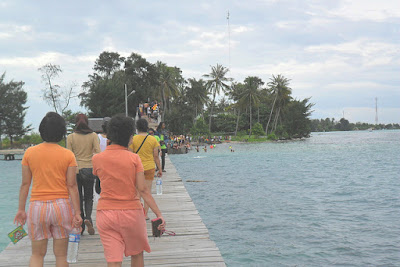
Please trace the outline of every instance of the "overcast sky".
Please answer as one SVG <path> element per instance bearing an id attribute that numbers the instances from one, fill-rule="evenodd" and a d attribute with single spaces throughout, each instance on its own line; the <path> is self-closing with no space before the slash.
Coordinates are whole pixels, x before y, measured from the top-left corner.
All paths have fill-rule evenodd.
<path id="1" fill-rule="evenodd" d="M 47 63 L 60 65 L 63 72 L 57 83 L 63 85 L 78 84 L 77 91 L 92 71 L 94 62 L 102 51 L 111 51 L 126 56 L 133 52 L 138 53 L 154 64 L 158 60 L 181 69 L 185 78 L 199 78 L 210 71 L 210 66 L 218 63 L 230 68 L 229 76 L 240 82 L 248 76 L 258 76 L 267 83 L 272 75 L 281 74 L 291 80 L 292 95 L 298 99 L 311 97 L 311 102 L 315 104 L 312 118 L 334 118 L 338 120 L 343 116 L 351 122 L 375 122 L 375 98 L 378 97 L 378 117 L 380 123 L 400 123 L 400 0 L 349 0 L 281 1 L 277 0 L 225 1 L 32 1 L 0 0 L 0 74 L 6 71 L 6 80 L 25 81 L 24 89 L 28 92 L 28 109 L 26 120 L 37 129 L 41 118 L 52 108 L 43 102 L 41 77 L 37 69 Z M 71 108 L 75 111 L 85 111 L 76 99 Z M 229 10 L 230 32 L 227 18 Z"/>

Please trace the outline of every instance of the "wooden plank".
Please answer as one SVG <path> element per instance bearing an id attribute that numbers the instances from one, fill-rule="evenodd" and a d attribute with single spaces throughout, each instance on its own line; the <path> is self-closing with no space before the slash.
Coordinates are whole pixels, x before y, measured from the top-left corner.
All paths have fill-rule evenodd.
<path id="1" fill-rule="evenodd" d="M 175 169 L 167 155 L 166 160 L 166 172 L 163 177 L 163 195 L 159 196 L 155 194 L 155 188 L 153 188 L 154 197 L 167 223 L 167 229 L 176 233 L 176 236 L 163 236 L 160 238 L 153 238 L 151 235 L 151 223 L 147 220 L 147 230 L 152 253 L 144 253 L 145 263 L 146 266 L 225 266 L 224 261 L 216 244 L 210 240 L 208 230 L 202 221 L 200 216 L 190 196 L 187 192 L 181 179 Z M 96 228 L 96 234 L 91 236 L 86 233 L 82 236 L 79 251 L 78 263 L 70 266 L 76 266 L 95 267 L 106 266 L 102 244 Z M 26 238 L 15 245 L 10 244 L 4 251 L 0 253 L 0 267 L 17 266 L 28 266 L 31 253 L 30 239 Z M 55 266 L 55 259 L 52 249 L 52 240 L 49 240 L 48 250 L 45 260 L 45 266 Z M 130 266 L 130 258 L 125 258 L 122 266 Z M 95 202 L 93 213 L 93 220 L 95 225 L 96 209 L 96 204 Z M 154 218 L 155 216 L 150 210 L 149 217 Z"/>

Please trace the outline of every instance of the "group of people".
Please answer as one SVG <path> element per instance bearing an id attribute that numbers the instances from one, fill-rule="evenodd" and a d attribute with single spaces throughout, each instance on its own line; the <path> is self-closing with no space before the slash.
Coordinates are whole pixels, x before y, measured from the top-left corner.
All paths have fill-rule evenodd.
<path id="1" fill-rule="evenodd" d="M 153 119 L 158 122 L 158 118 L 160 114 L 161 108 L 161 101 L 159 104 L 157 100 L 154 100 L 149 103 L 148 102 L 142 103 L 141 101 L 137 107 L 137 114 L 140 120 L 142 117 L 143 116 L 147 116 L 149 120 Z"/>
<path id="2" fill-rule="evenodd" d="M 53 248 L 57 266 L 69 266 L 66 261 L 69 232 L 78 227 L 83 235 L 86 227 L 89 235 L 95 234 L 92 218 L 93 200 L 93 188 L 100 193 L 97 209 L 96 224 L 104 250 L 105 258 L 109 266 L 121 266 L 123 255 L 131 257 L 132 266 L 143 266 L 143 250 L 150 252 L 146 227 L 149 207 L 161 221 L 160 230 L 165 229 L 165 221 L 151 193 L 152 184 L 157 166 L 157 176 L 161 177 L 165 170 L 166 136 L 165 123 L 160 123 L 156 133 L 161 137 L 159 142 L 154 136 L 156 132 L 152 129 L 148 132 L 148 121 L 140 118 L 136 124 L 138 134 L 134 136 L 134 122 L 132 118 L 119 115 L 103 120 L 103 133 L 97 135 L 88 125 L 88 119 L 83 113 L 76 116 L 76 125 L 73 133 L 67 136 L 66 149 L 57 144 L 63 139 L 66 133 L 66 123 L 58 113 L 48 112 L 41 122 L 39 128 L 43 143 L 27 149 L 22 160 L 22 181 L 20 189 L 18 210 L 13 222 L 22 225 L 27 223 L 29 236 L 32 244 L 32 253 L 29 266 L 42 266 L 47 249 L 48 239 L 53 238 Z M 28 212 L 24 211 L 31 183 L 32 187 Z M 140 200 L 144 199 L 144 208 Z M 159 156 L 160 151 L 162 163 Z"/>

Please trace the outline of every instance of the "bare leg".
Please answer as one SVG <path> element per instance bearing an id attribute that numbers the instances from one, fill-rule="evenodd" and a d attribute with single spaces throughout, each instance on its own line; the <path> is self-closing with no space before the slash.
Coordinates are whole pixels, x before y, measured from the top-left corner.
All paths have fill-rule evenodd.
<path id="1" fill-rule="evenodd" d="M 131 256 L 131 267 L 143 267 L 144 265 L 144 261 L 143 252 L 140 253 L 136 255 Z"/>
<path id="2" fill-rule="evenodd" d="M 30 267 L 35 267 L 39 266 L 42 267 L 44 262 L 44 258 L 46 254 L 47 250 L 48 239 L 43 239 L 45 240 L 33 241 L 31 242 L 32 246 L 32 254 L 30 260 Z"/>
<path id="3" fill-rule="evenodd" d="M 110 267 L 121 267 L 122 266 L 122 262 L 107 262 L 107 266 Z"/>
<path id="4" fill-rule="evenodd" d="M 67 262 L 67 258 L 68 242 L 68 238 L 63 238 L 65 239 L 53 239 L 53 251 L 56 258 L 56 266 L 59 267 L 68 267 L 69 265 Z"/>
<path id="5" fill-rule="evenodd" d="M 150 193 L 152 189 L 153 180 L 145 180 L 145 184 L 148 189 L 149 187 Z M 149 207 L 146 202 L 144 202 L 145 216 L 148 217 L 148 213 Z"/>

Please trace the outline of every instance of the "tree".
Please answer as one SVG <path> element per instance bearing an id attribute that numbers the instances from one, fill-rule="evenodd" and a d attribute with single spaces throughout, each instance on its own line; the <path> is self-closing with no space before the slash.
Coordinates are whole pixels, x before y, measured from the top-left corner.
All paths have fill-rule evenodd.
<path id="1" fill-rule="evenodd" d="M 234 102 L 231 106 L 230 108 L 236 110 L 237 110 L 237 115 L 236 113 L 237 118 L 236 122 L 235 133 L 234 135 L 237 136 L 241 111 L 241 110 L 245 108 L 241 102 L 239 101 L 245 89 L 244 86 L 244 84 L 240 83 L 233 83 L 227 93 L 228 93 L 229 98 L 233 100 Z"/>
<path id="2" fill-rule="evenodd" d="M 74 89 L 76 85 L 74 83 L 68 88 L 62 89 L 61 86 L 57 85 L 54 80 L 58 77 L 62 70 L 59 65 L 54 65 L 49 63 L 38 69 L 42 74 L 42 80 L 46 86 L 43 90 L 43 98 L 48 105 L 52 106 L 55 112 L 62 115 L 69 105 L 70 101 L 74 97 Z"/>
<path id="3" fill-rule="evenodd" d="M 221 89 L 224 92 L 228 90 L 230 86 L 226 83 L 233 80 L 230 78 L 225 77 L 229 69 L 224 67 L 221 65 L 217 64 L 217 66 L 211 66 L 211 72 L 208 74 L 203 75 L 203 77 L 207 78 L 206 86 L 208 90 L 212 95 L 211 109 L 210 113 L 209 122 L 209 129 L 211 132 L 211 122 L 213 114 L 213 110 L 215 105 L 215 101 L 216 95 L 220 93 Z"/>
<path id="4" fill-rule="evenodd" d="M 170 99 L 172 97 L 177 97 L 179 94 L 179 85 L 183 84 L 184 79 L 181 75 L 181 70 L 176 67 L 170 67 L 160 61 L 157 61 L 156 66 L 159 75 L 158 80 L 158 89 L 156 95 L 162 99 L 162 108 L 163 106 L 162 121 L 164 118 L 164 114 L 168 112 Z"/>
<path id="5" fill-rule="evenodd" d="M 194 78 L 190 78 L 188 79 L 189 85 L 186 91 L 186 95 L 188 99 L 189 104 L 194 106 L 195 108 L 195 114 L 194 118 L 196 119 L 198 117 L 199 113 L 203 111 L 204 107 L 205 104 L 209 101 L 207 87 L 206 89 L 205 83 L 202 79 L 198 80 Z"/>
<path id="6" fill-rule="evenodd" d="M 98 59 L 96 59 L 93 69 L 104 77 L 105 77 L 109 78 L 113 73 L 121 69 L 121 66 L 125 59 L 125 58 L 120 56 L 118 53 L 114 52 L 109 52 L 105 51 L 100 54 Z"/>
<path id="7" fill-rule="evenodd" d="M 301 100 L 293 100 L 289 102 L 283 111 L 284 115 L 284 126 L 283 128 L 289 138 L 297 138 L 306 137 L 310 135 L 311 129 L 311 121 L 309 118 L 311 114 L 312 110 L 311 109 L 314 104 L 308 102 L 310 98 L 308 98 Z"/>
<path id="8" fill-rule="evenodd" d="M 88 76 L 89 80 L 82 85 L 83 91 L 79 96 L 81 100 L 80 104 L 88 109 L 90 116 L 99 117 L 112 116 L 118 113 L 125 113 L 125 99 L 124 88 L 126 84 L 130 91 L 135 90 L 133 97 L 128 98 L 128 107 L 137 107 L 140 101 L 144 101 L 155 96 L 155 89 L 158 85 L 158 77 L 155 65 L 150 63 L 139 54 L 133 53 L 125 59 L 123 69 L 120 68 L 123 58 L 116 53 L 108 52 L 103 52 L 95 62 L 94 73 Z M 135 118 L 136 108 L 129 108 L 129 115 Z"/>
<path id="9" fill-rule="evenodd" d="M 275 131 L 277 126 L 281 110 L 286 103 L 290 100 L 291 89 L 289 86 L 289 81 L 291 80 L 286 78 L 280 74 L 276 76 L 272 75 L 271 81 L 268 84 L 271 92 L 274 97 L 274 99 L 265 131 L 268 135 L 268 130 L 271 120 L 274 109 L 275 109 L 275 117 L 273 122 L 273 126 L 271 128 L 271 132 Z"/>
<path id="10" fill-rule="evenodd" d="M 264 133 L 263 126 L 259 123 L 258 122 L 254 124 L 253 129 L 253 134 L 257 136 L 260 136 L 265 135 L 265 131 Z"/>
<path id="11" fill-rule="evenodd" d="M 252 129 L 252 106 L 258 106 L 258 105 L 260 101 L 260 93 L 259 89 L 264 83 L 260 78 L 253 76 L 248 76 L 244 81 L 244 91 L 241 93 L 240 98 L 241 106 L 248 106 L 249 108 L 250 114 L 249 118 L 250 123 L 250 127 L 249 136 L 251 135 Z"/>
<path id="12" fill-rule="evenodd" d="M 6 135 L 9 137 L 11 145 L 13 144 L 14 137 L 19 137 L 30 131 L 31 129 L 30 125 L 25 127 L 24 123 L 26 112 L 27 107 L 23 106 L 27 103 L 27 93 L 23 89 L 24 81 L 17 82 L 11 81 L 5 84 L 5 72 L 0 77 L 0 144 L 1 147 L 1 136 Z"/>

